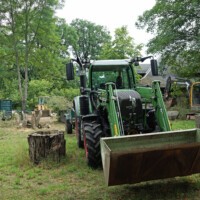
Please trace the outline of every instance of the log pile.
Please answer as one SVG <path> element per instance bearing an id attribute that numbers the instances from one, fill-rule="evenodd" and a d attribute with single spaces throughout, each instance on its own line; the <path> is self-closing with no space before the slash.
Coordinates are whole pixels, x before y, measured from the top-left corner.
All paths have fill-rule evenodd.
<path id="1" fill-rule="evenodd" d="M 63 131 L 53 130 L 47 131 L 39 131 L 31 133 L 28 137 L 29 151 L 30 160 L 34 163 L 38 165 L 40 161 L 46 158 L 50 158 L 57 162 L 59 162 L 61 157 L 66 155 L 66 142 L 64 138 L 64 133 Z"/>
<path id="2" fill-rule="evenodd" d="M 50 128 L 53 121 L 52 115 L 50 110 L 41 110 L 39 111 L 33 111 L 31 112 L 33 113 L 29 114 L 22 112 L 22 119 L 23 119 L 21 123 L 19 123 L 19 126 L 22 127 L 26 127 L 35 129 L 38 128 Z"/>

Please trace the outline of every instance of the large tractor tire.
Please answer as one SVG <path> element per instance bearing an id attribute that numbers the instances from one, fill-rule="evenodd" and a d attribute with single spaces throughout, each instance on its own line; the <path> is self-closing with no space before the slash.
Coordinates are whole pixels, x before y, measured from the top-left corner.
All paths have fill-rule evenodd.
<path id="1" fill-rule="evenodd" d="M 102 135 L 102 129 L 100 124 L 96 122 L 91 122 L 93 123 L 84 123 L 84 145 L 86 156 L 88 166 L 95 169 L 101 166 L 101 160 L 100 143 L 100 139 Z"/>
<path id="2" fill-rule="evenodd" d="M 80 125 L 81 122 L 77 119 L 79 118 L 75 117 L 75 130 L 77 138 L 77 145 L 78 147 L 83 149 L 84 147 L 84 142 L 81 138 L 81 123 Z"/>

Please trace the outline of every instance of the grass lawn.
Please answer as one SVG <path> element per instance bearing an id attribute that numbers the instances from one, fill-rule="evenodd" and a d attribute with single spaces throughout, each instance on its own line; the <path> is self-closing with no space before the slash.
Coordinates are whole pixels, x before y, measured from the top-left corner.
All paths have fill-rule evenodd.
<path id="1" fill-rule="evenodd" d="M 34 165 L 29 161 L 27 135 L 34 131 L 30 129 L 16 129 L 15 125 L 10 122 L 0 122 L 0 200 L 32 200 L 45 199 L 52 200 L 56 199 L 85 200 L 96 200 L 100 199 L 111 200 L 127 200 L 131 199 L 138 200 L 145 200 L 149 199 L 154 200 L 170 200 L 176 199 L 185 200 L 194 200 L 200 199 L 200 175 L 196 175 L 180 178 L 176 178 L 158 181 L 154 181 L 131 185 L 126 185 L 107 187 L 105 184 L 102 170 L 91 170 L 86 164 L 83 150 L 78 148 L 76 144 L 76 139 L 74 134 L 70 135 L 66 135 L 66 157 L 62 159 L 60 163 L 54 163 L 51 161 L 44 161 L 38 165 Z M 173 130 L 178 129 L 186 129 L 195 127 L 194 121 L 173 121 L 171 124 Z M 64 124 L 54 124 L 52 129 L 64 130 Z"/>

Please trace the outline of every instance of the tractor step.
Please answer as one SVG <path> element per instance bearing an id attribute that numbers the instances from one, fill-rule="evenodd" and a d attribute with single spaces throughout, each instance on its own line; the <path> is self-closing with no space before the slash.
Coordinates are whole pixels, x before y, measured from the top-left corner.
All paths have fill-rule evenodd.
<path id="1" fill-rule="evenodd" d="M 137 183 L 145 181 L 169 178 L 180 176 L 185 176 L 197 173 L 200 173 L 200 129 L 187 129 L 189 130 L 173 131 L 163 132 L 126 136 L 105 138 L 101 138 L 101 152 L 104 174 L 105 180 L 108 186 Z"/>

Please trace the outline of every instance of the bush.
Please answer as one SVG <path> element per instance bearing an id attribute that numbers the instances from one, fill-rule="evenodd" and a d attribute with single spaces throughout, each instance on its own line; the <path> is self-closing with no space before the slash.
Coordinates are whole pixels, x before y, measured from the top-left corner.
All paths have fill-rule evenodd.
<path id="1" fill-rule="evenodd" d="M 72 106 L 72 102 L 67 99 L 66 97 L 60 96 L 52 96 L 54 97 L 50 97 L 47 103 L 47 107 L 51 109 L 52 111 L 57 112 L 60 110 L 68 110 L 66 109 Z"/>
<path id="2" fill-rule="evenodd" d="M 190 111 L 189 107 L 189 103 L 187 99 L 188 98 L 182 97 L 178 97 L 176 98 L 177 104 L 169 109 L 170 110 L 175 110 L 179 111 L 179 115 L 178 118 L 183 120 L 186 119 L 186 113 L 187 115 Z"/>

